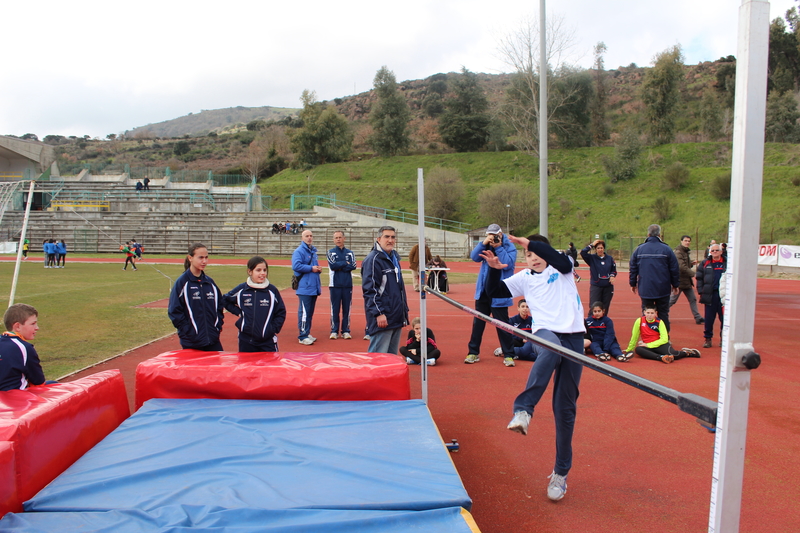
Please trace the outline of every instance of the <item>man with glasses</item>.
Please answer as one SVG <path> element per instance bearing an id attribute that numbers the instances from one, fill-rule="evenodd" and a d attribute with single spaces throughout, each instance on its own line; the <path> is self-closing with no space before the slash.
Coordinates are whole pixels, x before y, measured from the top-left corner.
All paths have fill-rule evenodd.
<path id="1" fill-rule="evenodd" d="M 370 336 L 369 353 L 385 353 L 398 354 L 402 330 L 409 322 L 407 301 L 400 263 L 400 258 L 395 250 L 396 240 L 396 232 L 393 227 L 383 226 L 379 230 L 375 245 L 362 263 L 361 273 L 362 277 L 362 287 L 367 325 L 366 334 Z"/>
<path id="2" fill-rule="evenodd" d="M 705 314 L 704 348 L 712 348 L 713 328 L 715 318 L 719 317 L 721 338 L 723 322 L 723 309 L 719 292 L 720 280 L 726 269 L 727 263 L 722 254 L 721 244 L 713 243 L 709 249 L 710 258 L 704 260 L 701 265 L 697 267 L 696 276 L 697 290 L 700 297 L 700 302 L 705 305 Z"/>

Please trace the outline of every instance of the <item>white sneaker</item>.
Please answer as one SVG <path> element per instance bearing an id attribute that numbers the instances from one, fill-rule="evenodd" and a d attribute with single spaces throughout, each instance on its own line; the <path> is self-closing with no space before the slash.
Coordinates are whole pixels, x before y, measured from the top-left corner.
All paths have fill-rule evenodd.
<path id="1" fill-rule="evenodd" d="M 312 340 L 312 342 L 314 342 L 318 339 L 310 335 L 308 335 L 308 338 Z"/>
<path id="2" fill-rule="evenodd" d="M 427 359 L 426 362 L 427 366 L 435 366 L 436 364 L 436 360 L 434 359 Z"/>
<path id="3" fill-rule="evenodd" d="M 567 489 L 566 476 L 562 476 L 557 474 L 553 471 L 549 477 L 550 481 L 547 488 L 547 492 L 548 498 L 554 501 L 559 501 L 565 496 Z"/>
<path id="4" fill-rule="evenodd" d="M 346 332 L 342 333 L 342 338 L 348 340 L 353 338 L 349 332 Z"/>
<path id="5" fill-rule="evenodd" d="M 363 338 L 363 340 L 369 340 L 367 341 L 371 340 L 371 336 L 367 334 Z"/>
<path id="6" fill-rule="evenodd" d="M 338 339 L 338 334 L 334 332 L 330 334 L 330 339 L 334 340 L 337 339 Z"/>
<path id="7" fill-rule="evenodd" d="M 300 344 L 308 346 L 313 344 L 314 342 L 311 337 L 307 337 L 303 339 L 298 340 Z"/>
<path id="8" fill-rule="evenodd" d="M 406 361 L 408 365 L 416 364 L 413 359 L 409 358 L 411 357 L 406 357 Z"/>
<path id="9" fill-rule="evenodd" d="M 531 415 L 524 411 L 517 411 L 514 415 L 511 422 L 508 424 L 507 429 L 517 432 L 523 435 L 527 435 L 528 428 L 531 417 Z"/>
<path id="10" fill-rule="evenodd" d="M 502 348 L 503 347 L 499 347 L 494 350 L 493 355 L 497 357 L 503 357 L 504 355 Z"/>

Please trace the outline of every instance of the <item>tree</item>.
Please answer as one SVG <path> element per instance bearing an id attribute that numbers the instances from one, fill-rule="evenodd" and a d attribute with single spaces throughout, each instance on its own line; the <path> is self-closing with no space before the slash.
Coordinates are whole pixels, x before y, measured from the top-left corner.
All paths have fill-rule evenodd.
<path id="1" fill-rule="evenodd" d="M 800 112 L 798 112 L 798 105 L 792 93 L 788 91 L 783 93 L 773 90 L 768 94 L 766 113 L 766 130 L 765 134 L 767 142 L 798 142 L 800 139 L 800 128 L 797 123 L 800 116 Z"/>
<path id="2" fill-rule="evenodd" d="M 316 95 L 314 91 L 304 90 L 301 97 L 303 108 L 299 113 L 299 118 L 303 121 L 303 126 L 294 131 L 291 136 L 291 146 L 299 161 L 307 165 L 312 166 L 327 163 L 339 162 L 347 159 L 352 151 L 353 136 L 346 118 L 337 112 L 335 108 L 316 101 Z"/>
<path id="3" fill-rule="evenodd" d="M 478 195 L 479 212 L 483 220 L 489 223 L 496 223 L 505 222 L 507 217 L 509 227 L 504 230 L 508 232 L 515 228 L 524 229 L 529 228 L 533 221 L 538 221 L 539 217 L 538 197 L 534 193 L 531 187 L 520 181 L 498 183 L 481 191 Z"/>
<path id="4" fill-rule="evenodd" d="M 445 101 L 445 111 L 440 118 L 439 131 L 443 141 L 449 146 L 460 152 L 477 151 L 484 147 L 488 141 L 489 135 L 490 115 L 486 112 L 488 108 L 488 101 L 478 84 L 477 75 L 462 67 L 462 76 L 451 81 L 454 96 Z"/>
<path id="5" fill-rule="evenodd" d="M 641 146 L 637 133 L 629 129 L 623 132 L 619 141 L 616 145 L 614 155 L 611 157 L 604 156 L 600 159 L 612 183 L 623 180 L 628 180 L 634 178 L 637 174 L 640 163 Z"/>
<path id="6" fill-rule="evenodd" d="M 514 72 L 500 113 L 507 126 L 513 133 L 511 140 L 517 147 L 530 155 L 538 155 L 539 91 L 539 30 L 538 21 L 530 17 L 525 17 L 518 29 L 502 38 L 499 44 L 499 52 L 505 63 L 513 68 Z M 546 67 L 552 75 L 548 75 L 548 91 L 547 118 L 549 131 L 556 132 L 565 125 L 559 121 L 570 118 L 559 114 L 559 108 L 579 96 L 570 91 L 576 87 L 568 83 L 561 83 L 559 87 L 555 77 L 568 76 L 580 70 L 567 65 L 567 57 L 575 42 L 574 34 L 566 29 L 563 19 L 558 17 L 549 17 L 547 31 Z"/>
<path id="7" fill-rule="evenodd" d="M 425 179 L 425 196 L 426 212 L 428 216 L 446 219 L 452 219 L 458 208 L 460 202 L 466 193 L 465 187 L 459 170 L 437 166 L 428 172 Z"/>
<path id="8" fill-rule="evenodd" d="M 590 106 L 594 95 L 591 76 L 585 69 L 564 66 L 555 77 L 552 86 L 552 91 L 558 100 L 561 97 L 562 104 L 553 112 L 553 118 L 551 130 L 555 135 L 560 146 L 566 148 L 584 147 L 590 145 L 592 137 L 590 128 L 591 114 Z"/>
<path id="9" fill-rule="evenodd" d="M 374 79 L 374 88 L 377 95 L 378 101 L 370 114 L 369 121 L 373 128 L 373 133 L 369 140 L 370 144 L 377 153 L 382 156 L 393 156 L 397 154 L 406 152 L 411 142 L 408 127 L 411 118 L 411 114 L 404 96 L 399 91 L 394 73 L 384 65 L 377 73 Z"/>
<path id="10" fill-rule="evenodd" d="M 178 141 L 173 148 L 173 153 L 177 156 L 184 155 L 191 151 L 191 145 L 186 141 Z"/>
<path id="11" fill-rule="evenodd" d="M 116 139 L 117 135 L 113 133 L 109 133 L 111 134 L 107 134 L 106 138 L 112 141 Z"/>
<path id="12" fill-rule="evenodd" d="M 701 130 L 708 141 L 713 141 L 719 138 L 722 132 L 723 123 L 722 116 L 722 110 L 718 99 L 712 91 L 709 89 L 704 92 L 702 101 L 700 114 L 701 124 Z"/>
<path id="13" fill-rule="evenodd" d="M 675 135 L 675 119 L 680 92 L 680 84 L 683 77 L 683 55 L 680 45 L 675 45 L 657 54 L 654 59 L 654 67 L 645 74 L 642 86 L 642 99 L 645 106 L 645 120 L 647 125 L 650 141 L 655 144 L 663 144 L 671 142 Z"/>
<path id="14" fill-rule="evenodd" d="M 610 138 L 609 126 L 606 117 L 608 94 L 608 89 L 606 85 L 606 73 L 604 69 L 604 55 L 608 49 L 603 42 L 599 42 L 595 45 L 594 52 L 593 74 L 594 82 L 594 96 L 590 104 L 591 124 L 590 129 L 593 143 L 597 146 L 601 145 Z"/>
<path id="15" fill-rule="evenodd" d="M 447 90 L 447 75 L 440 73 L 427 78 L 427 85 L 426 89 L 427 93 L 422 103 L 422 108 L 427 115 L 434 118 L 441 114 L 445 110 L 444 103 L 444 96 Z"/>
<path id="16" fill-rule="evenodd" d="M 768 80 L 768 91 L 771 92 L 776 90 L 781 93 L 794 90 L 800 79 L 800 53 L 796 23 L 796 11 L 792 14 L 793 7 L 787 14 L 787 19 L 794 31 L 787 31 L 786 25 L 782 19 L 778 18 L 774 19 L 770 25 L 769 32 Z"/>

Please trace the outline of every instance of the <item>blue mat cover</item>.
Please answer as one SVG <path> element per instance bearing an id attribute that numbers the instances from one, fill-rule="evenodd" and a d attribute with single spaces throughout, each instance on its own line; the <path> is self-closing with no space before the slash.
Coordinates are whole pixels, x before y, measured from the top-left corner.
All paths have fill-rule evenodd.
<path id="1" fill-rule="evenodd" d="M 43 533 L 66 532 L 99 533 L 176 533 L 180 532 L 293 533 L 325 532 L 330 533 L 406 533 L 417 531 L 444 533 L 475 533 L 477 529 L 471 529 L 461 512 L 461 508 L 451 508 L 420 511 L 359 511 L 337 510 L 296 510 L 230 509 L 210 511 L 206 508 L 187 506 L 166 506 L 150 512 L 130 510 L 99 512 L 47 513 L 23 513 L 6 515 L 0 522 L 0 530 L 4 533 Z"/>
<path id="2" fill-rule="evenodd" d="M 26 511 L 51 512 L 144 511 L 152 517 L 155 510 L 184 506 L 203 509 L 204 514 L 238 509 L 273 510 L 295 509 L 413 511 L 462 507 L 469 510 L 472 505 L 426 407 L 420 400 L 352 402 L 158 399 L 148 401 L 138 412 L 23 506 Z"/>

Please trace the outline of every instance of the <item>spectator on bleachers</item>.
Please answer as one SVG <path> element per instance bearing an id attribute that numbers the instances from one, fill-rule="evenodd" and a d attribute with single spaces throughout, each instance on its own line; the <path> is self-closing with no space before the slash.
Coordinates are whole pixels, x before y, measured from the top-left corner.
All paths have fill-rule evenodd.
<path id="1" fill-rule="evenodd" d="M 137 181 L 135 188 L 137 192 L 139 192 L 143 190 L 143 185 L 141 181 Z"/>

